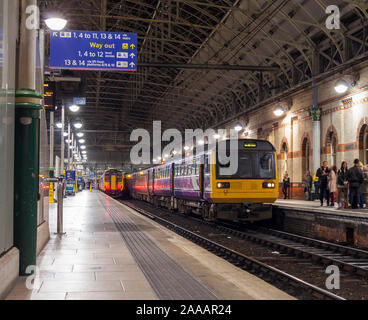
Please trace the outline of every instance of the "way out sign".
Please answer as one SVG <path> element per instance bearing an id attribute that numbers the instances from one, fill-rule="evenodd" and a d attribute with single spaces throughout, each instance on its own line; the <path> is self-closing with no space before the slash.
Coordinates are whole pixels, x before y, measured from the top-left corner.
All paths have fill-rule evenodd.
<path id="1" fill-rule="evenodd" d="M 80 31 L 61 31 L 59 32 L 51 32 L 50 51 L 50 68 L 55 69 L 103 70 L 110 71 L 136 71 L 137 67 L 137 34 L 133 33 L 100 32 Z"/>

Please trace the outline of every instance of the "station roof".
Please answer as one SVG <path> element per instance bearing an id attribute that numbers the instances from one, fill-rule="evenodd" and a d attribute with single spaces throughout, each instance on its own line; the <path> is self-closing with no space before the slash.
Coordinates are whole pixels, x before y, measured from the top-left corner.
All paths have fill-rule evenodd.
<path id="1" fill-rule="evenodd" d="M 85 124 L 85 128 L 96 135 L 93 145 L 109 150 L 123 150 L 133 128 L 152 128 L 152 120 L 161 120 L 164 128 L 202 128 L 215 127 L 257 106 L 270 97 L 311 80 L 314 75 L 326 73 L 360 57 L 365 57 L 367 46 L 367 15 L 368 3 L 364 1 L 324 0 L 222 0 L 212 1 L 178 0 L 67 0 L 41 0 L 41 15 L 55 10 L 62 13 L 69 22 L 67 28 L 71 30 L 86 30 L 120 32 L 133 32 L 138 34 L 138 62 L 167 64 L 159 67 L 139 67 L 136 73 L 116 72 L 75 71 L 74 74 L 83 77 L 86 82 L 87 105 L 80 114 Z M 170 64 L 197 64 L 263 66 L 275 67 L 277 71 L 212 70 L 172 68 Z M 341 23 L 339 31 L 326 29 L 326 8 L 330 5 L 338 5 L 341 13 Z"/>

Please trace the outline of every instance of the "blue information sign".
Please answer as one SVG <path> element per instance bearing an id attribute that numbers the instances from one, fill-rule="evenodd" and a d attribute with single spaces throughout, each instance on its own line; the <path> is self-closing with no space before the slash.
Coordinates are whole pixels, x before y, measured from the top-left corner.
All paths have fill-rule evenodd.
<path id="1" fill-rule="evenodd" d="M 137 67 L 137 34 L 131 33 L 100 32 L 80 31 L 61 31 L 59 32 L 51 32 L 50 55 L 50 68 L 63 69 L 98 70 L 110 70 L 136 71 Z"/>
<path id="2" fill-rule="evenodd" d="M 73 104 L 80 106 L 85 106 L 86 104 L 86 98 L 74 98 L 73 100 Z"/>

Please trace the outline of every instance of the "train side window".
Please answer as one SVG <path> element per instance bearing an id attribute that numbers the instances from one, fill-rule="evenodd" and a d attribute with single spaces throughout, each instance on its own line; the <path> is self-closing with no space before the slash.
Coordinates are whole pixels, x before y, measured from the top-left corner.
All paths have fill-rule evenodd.
<path id="1" fill-rule="evenodd" d="M 205 160 L 204 158 L 205 162 L 204 160 L 205 164 L 204 162 L 205 169 L 205 173 L 208 174 L 210 173 L 210 171 L 209 156 L 207 155 L 205 155 Z"/>
<path id="2" fill-rule="evenodd" d="M 192 175 L 192 166 L 189 162 L 187 165 L 187 175 L 190 176 Z"/>

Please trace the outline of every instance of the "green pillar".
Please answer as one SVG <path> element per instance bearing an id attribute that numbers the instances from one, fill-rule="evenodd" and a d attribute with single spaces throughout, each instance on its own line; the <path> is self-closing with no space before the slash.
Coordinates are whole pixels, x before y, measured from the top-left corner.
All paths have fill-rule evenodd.
<path id="1" fill-rule="evenodd" d="M 39 159 L 40 123 L 39 112 L 42 107 L 42 95 L 32 90 L 17 90 L 16 95 L 15 126 L 15 145 L 14 188 L 14 245 L 20 250 L 20 275 L 25 277 L 27 266 L 36 266 L 37 228 L 37 204 L 39 197 Z"/>

